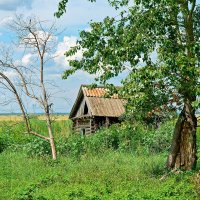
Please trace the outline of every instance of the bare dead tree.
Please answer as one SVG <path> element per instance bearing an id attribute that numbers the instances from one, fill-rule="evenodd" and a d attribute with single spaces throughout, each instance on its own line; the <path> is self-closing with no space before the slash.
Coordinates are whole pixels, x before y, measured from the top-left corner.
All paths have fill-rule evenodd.
<path id="1" fill-rule="evenodd" d="M 28 114 L 26 112 L 25 107 L 23 103 L 22 99 L 19 94 L 19 92 L 16 86 L 14 85 L 16 85 L 6 74 L 1 71 L 0 72 L 0 84 L 3 85 L 6 90 L 8 90 L 13 93 L 18 104 L 22 113 L 23 119 L 25 123 L 26 127 L 27 133 L 30 134 L 34 135 L 47 141 L 49 141 L 49 138 L 35 132 L 32 129 Z M 4 61 L 0 60 L 0 68 L 2 71 L 2 67 L 5 68 L 9 68 L 9 65 L 2 62 Z"/>
<path id="2" fill-rule="evenodd" d="M 20 81 L 20 85 L 24 94 L 38 103 L 45 113 L 47 129 L 48 129 L 48 137 L 42 135 L 32 131 L 29 120 L 25 111 L 24 106 L 22 100 L 19 95 L 14 83 L 2 72 L 0 72 L 0 75 L 8 85 L 10 90 L 13 92 L 16 98 L 24 117 L 25 122 L 26 120 L 27 131 L 30 133 L 48 141 L 49 141 L 51 148 L 52 154 L 52 158 L 55 159 L 57 158 L 55 143 L 53 133 L 51 113 L 52 102 L 50 102 L 51 93 L 48 93 L 46 84 L 45 75 L 45 71 L 46 67 L 48 61 L 53 58 L 54 54 L 52 53 L 55 46 L 56 38 L 56 32 L 55 23 L 51 23 L 51 24 L 48 28 L 46 27 L 47 21 L 41 21 L 34 17 L 28 19 L 24 19 L 21 15 L 16 17 L 14 21 L 9 25 L 10 29 L 14 31 L 18 39 L 17 46 L 18 44 L 18 48 L 23 48 L 25 51 L 30 53 L 35 56 L 36 60 L 33 66 L 26 66 L 18 65 L 14 62 L 12 58 L 6 60 L 6 62 L 0 61 L 0 65 L 5 69 L 14 71 L 18 77 Z M 4 84 L 1 81 L 0 84 Z"/>

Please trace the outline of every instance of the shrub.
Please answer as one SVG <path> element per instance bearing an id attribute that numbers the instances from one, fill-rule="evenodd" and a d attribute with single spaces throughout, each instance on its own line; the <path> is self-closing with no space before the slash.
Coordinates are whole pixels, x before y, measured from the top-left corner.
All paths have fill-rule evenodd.
<path id="1" fill-rule="evenodd" d="M 33 156 L 44 156 L 49 155 L 51 154 L 51 150 L 49 142 L 46 141 L 39 138 L 34 138 L 36 139 L 32 139 L 29 143 L 24 146 L 24 149 L 28 156 L 32 157 Z"/>
<path id="2" fill-rule="evenodd" d="M 9 145 L 8 141 L 6 139 L 2 137 L 0 137 L 0 153 L 2 153 Z"/>
<path id="3" fill-rule="evenodd" d="M 58 153 L 68 155 L 79 159 L 81 155 L 90 154 L 96 154 L 104 152 L 108 150 L 115 150 L 123 152 L 132 152 L 138 154 L 162 153 L 168 151 L 171 143 L 171 138 L 173 131 L 173 122 L 168 122 L 164 124 L 158 129 L 150 128 L 138 123 L 130 124 L 131 123 L 113 124 L 110 128 L 106 129 L 101 129 L 95 134 L 85 137 L 78 134 L 73 134 L 66 138 L 62 137 L 58 140 L 56 145 Z"/>
<path id="4" fill-rule="evenodd" d="M 160 153 L 168 151 L 170 149 L 171 141 L 174 127 L 174 123 L 172 120 L 171 122 L 167 122 L 161 125 L 161 127 L 157 129 L 149 129 L 146 133 L 145 135 L 141 136 L 141 144 L 146 147 L 148 152 L 151 153 Z"/>

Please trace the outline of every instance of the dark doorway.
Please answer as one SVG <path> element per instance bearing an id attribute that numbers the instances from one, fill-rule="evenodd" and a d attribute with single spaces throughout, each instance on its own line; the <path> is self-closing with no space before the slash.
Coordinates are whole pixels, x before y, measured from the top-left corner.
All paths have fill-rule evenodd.
<path id="1" fill-rule="evenodd" d="M 86 135 L 86 133 L 85 129 L 81 129 L 81 135 L 84 136 Z"/>

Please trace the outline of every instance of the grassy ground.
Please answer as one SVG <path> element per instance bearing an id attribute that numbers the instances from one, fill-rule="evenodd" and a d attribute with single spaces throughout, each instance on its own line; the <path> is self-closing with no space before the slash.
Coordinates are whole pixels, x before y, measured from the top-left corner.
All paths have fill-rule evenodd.
<path id="1" fill-rule="evenodd" d="M 0 161 L 1 165 L 0 170 L 0 199 L 4 200 L 19 199 L 25 199 L 29 200 L 34 199 L 47 199 L 52 200 L 75 199 L 82 199 L 86 200 L 91 199 L 118 199 L 125 200 L 131 199 L 135 200 L 140 199 L 170 199 L 168 200 L 175 199 L 198 199 L 194 184 L 193 183 L 195 175 L 192 173 L 169 174 L 163 178 L 164 170 L 165 155 L 156 155 L 149 157 L 144 156 L 140 157 L 128 154 L 113 152 L 108 152 L 103 155 L 88 157 L 84 157 L 78 161 L 65 157 L 61 157 L 57 162 L 53 162 L 47 158 L 46 159 L 28 158 L 24 155 L 20 153 L 10 153 L 6 152 L 0 155 Z"/>
<path id="2" fill-rule="evenodd" d="M 57 161 L 52 161 L 50 156 L 27 156 L 27 149 L 23 149 L 26 143 L 32 141 L 32 136 L 24 135 L 23 125 L 17 121 L 2 121 L 0 124 L 0 136 L 7 137 L 8 141 L 14 144 L 0 154 L 0 200 L 80 200 L 162 200 L 198 200 L 200 196 L 200 163 L 198 163 L 198 167 L 196 171 L 190 172 L 181 172 L 171 173 L 166 171 L 164 167 L 167 155 L 167 152 L 161 153 L 153 153 L 149 154 L 143 153 L 144 147 L 138 147 L 142 151 L 132 152 L 125 152 L 125 148 L 115 150 L 105 147 L 105 150 L 96 153 L 95 146 L 104 139 L 92 136 L 94 140 L 73 140 L 69 140 L 71 150 L 76 153 L 69 155 L 66 150 L 59 157 Z M 67 138 L 71 132 L 71 124 L 68 119 L 63 121 L 55 121 L 53 125 L 55 134 L 56 142 L 61 138 Z M 45 121 L 34 118 L 31 122 L 34 129 L 41 133 L 46 134 Z M 140 137 L 144 137 L 143 145 L 157 145 L 149 141 L 150 137 L 145 138 L 148 132 L 142 132 L 142 128 L 134 131 Z M 78 154 L 89 141 L 94 147 L 93 153 Z M 162 142 L 166 136 L 165 132 L 169 132 L 172 128 L 167 125 L 159 132 L 154 133 L 162 135 Z M 111 132 L 106 133 L 109 140 L 113 143 L 112 139 L 116 139 L 116 135 Z M 37 142 L 31 142 L 33 148 L 44 148 L 42 143 L 39 147 Z M 130 135 L 125 135 L 125 140 L 121 139 L 124 144 Z M 153 132 L 149 133 L 155 140 L 160 139 L 154 136 Z M 198 144 L 200 144 L 200 130 L 198 132 Z M 100 134 L 104 135 L 104 131 Z"/>

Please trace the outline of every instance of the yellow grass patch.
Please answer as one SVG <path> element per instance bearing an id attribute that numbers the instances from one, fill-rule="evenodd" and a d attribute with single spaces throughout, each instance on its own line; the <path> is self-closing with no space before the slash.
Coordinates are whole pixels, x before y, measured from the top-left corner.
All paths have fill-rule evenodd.
<path id="1" fill-rule="evenodd" d="M 52 120 L 59 121 L 69 120 L 68 119 L 68 115 L 52 115 Z M 45 120 L 45 116 L 43 115 L 41 115 L 36 117 L 40 120 Z"/>
<path id="2" fill-rule="evenodd" d="M 22 116 L 16 116 L 8 115 L 10 116 L 4 115 L 6 116 L 3 115 L 1 116 L 0 117 L 0 121 L 22 121 Z"/>
<path id="3" fill-rule="evenodd" d="M 15 122 L 22 121 L 23 119 L 23 117 L 19 115 L 0 115 L 0 121 L 17 121 Z M 53 114 L 52 119 L 56 121 L 61 121 L 68 120 L 68 115 L 54 115 Z M 45 116 L 44 115 L 41 115 L 37 116 L 33 116 L 40 120 L 45 120 Z"/>

